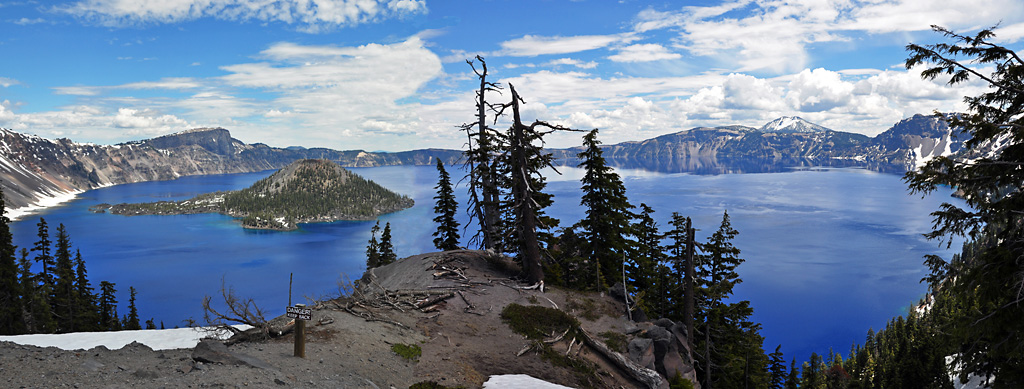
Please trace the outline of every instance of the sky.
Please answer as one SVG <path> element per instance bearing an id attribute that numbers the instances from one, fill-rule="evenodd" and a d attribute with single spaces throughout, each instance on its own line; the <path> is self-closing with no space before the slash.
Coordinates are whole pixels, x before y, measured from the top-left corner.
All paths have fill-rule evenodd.
<path id="1" fill-rule="evenodd" d="M 45 137 L 106 144 L 143 139 L 199 127 L 224 127 L 244 143 L 384 151 L 398 151 L 433 147 L 461 149 L 467 136 L 457 126 L 475 120 L 474 94 L 479 82 L 466 59 L 485 57 L 491 81 L 506 87 L 504 94 L 489 94 L 491 102 L 508 102 L 511 84 L 524 99 L 523 120 L 543 120 L 582 130 L 600 129 L 599 139 L 606 144 L 647 139 L 700 126 L 741 125 L 759 127 L 780 116 L 797 116 L 835 130 L 876 135 L 902 119 L 920 113 L 964 110 L 962 98 L 985 90 L 978 81 L 949 88 L 942 80 L 922 81 L 919 68 L 905 69 L 906 45 L 944 42 L 929 26 L 940 25 L 967 34 L 998 25 L 996 42 L 1018 51 L 1024 46 L 1024 0 L 742 0 L 736 1 L 484 0 L 462 1 L 406 0 L 130 0 L 0 1 L 0 126 Z M 555 133 L 546 138 L 549 147 L 569 147 L 581 144 L 580 133 Z M 508 127 L 504 118 L 495 127 Z"/>

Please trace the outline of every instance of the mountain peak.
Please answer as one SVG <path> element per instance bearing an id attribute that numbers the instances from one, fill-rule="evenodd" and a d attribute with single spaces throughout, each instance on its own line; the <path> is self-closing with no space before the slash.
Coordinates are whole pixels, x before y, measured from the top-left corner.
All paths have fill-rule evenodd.
<path id="1" fill-rule="evenodd" d="M 759 129 L 763 132 L 786 133 L 809 133 L 829 131 L 830 129 L 807 121 L 797 116 L 784 116 L 771 121 Z"/>

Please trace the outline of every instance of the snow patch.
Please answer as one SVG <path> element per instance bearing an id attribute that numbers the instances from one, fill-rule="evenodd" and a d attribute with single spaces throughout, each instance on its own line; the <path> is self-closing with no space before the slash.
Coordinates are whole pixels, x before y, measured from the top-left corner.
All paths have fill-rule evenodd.
<path id="1" fill-rule="evenodd" d="M 77 195 L 83 192 L 83 190 L 76 190 L 68 192 L 59 192 L 55 194 L 43 195 L 39 199 L 27 206 L 8 210 L 8 216 L 13 222 L 32 213 L 70 201 L 77 197 Z"/>
<path id="2" fill-rule="evenodd" d="M 512 375 L 502 375 L 490 376 L 488 380 L 483 385 L 483 389 L 572 389 L 568 387 L 547 382 L 527 375 L 518 374 Z"/>
<path id="3" fill-rule="evenodd" d="M 109 349 L 119 349 L 133 342 L 139 342 L 155 350 L 194 348 L 201 339 L 212 337 L 218 339 L 226 339 L 232 334 L 224 330 L 211 332 L 211 328 L 203 327 L 171 329 L 157 330 L 143 330 L 69 333 L 63 334 L 36 334 L 5 336 L 0 336 L 0 341 L 7 341 L 23 345 L 29 345 L 41 347 L 55 347 L 65 350 L 86 350 L 99 346 L 103 346 Z M 235 325 L 236 329 L 245 330 L 252 327 L 245 325 Z"/>

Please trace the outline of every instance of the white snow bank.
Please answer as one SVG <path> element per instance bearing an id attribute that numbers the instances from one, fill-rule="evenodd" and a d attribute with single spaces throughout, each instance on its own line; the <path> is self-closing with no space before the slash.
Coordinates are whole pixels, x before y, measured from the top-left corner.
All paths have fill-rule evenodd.
<path id="1" fill-rule="evenodd" d="M 551 383 L 527 375 L 517 374 L 515 375 L 504 375 L 490 376 L 488 380 L 483 385 L 483 389 L 572 389 L 568 387 Z"/>
<path id="2" fill-rule="evenodd" d="M 139 342 L 155 350 L 190 348 L 196 347 L 200 339 L 211 337 L 222 339 L 229 337 L 230 333 L 223 331 L 212 333 L 204 328 L 182 328 L 158 330 L 142 330 L 99 332 L 89 332 L 58 334 L 36 334 L 5 336 L 0 336 L 0 341 L 7 341 L 19 344 L 43 347 L 55 347 L 65 350 L 71 350 L 90 349 L 101 345 L 111 349 L 119 349 L 133 342 Z M 252 327 L 245 325 L 235 325 L 239 329 L 244 330 Z"/>
<path id="3" fill-rule="evenodd" d="M 28 206 L 7 210 L 7 216 L 13 221 L 20 219 L 20 218 L 41 210 L 58 205 L 65 202 L 75 199 L 77 195 L 84 191 L 78 190 L 76 191 L 66 192 L 62 192 L 48 196 L 44 196 Z"/>

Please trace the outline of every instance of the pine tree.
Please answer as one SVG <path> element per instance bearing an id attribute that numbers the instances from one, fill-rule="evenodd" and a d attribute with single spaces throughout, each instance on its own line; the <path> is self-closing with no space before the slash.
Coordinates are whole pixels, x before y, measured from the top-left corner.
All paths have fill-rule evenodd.
<path id="1" fill-rule="evenodd" d="M 781 345 L 778 345 L 773 353 L 769 354 L 770 362 L 769 368 L 770 376 L 770 388 L 777 389 L 782 389 L 785 387 L 786 373 L 787 375 L 786 367 L 784 363 L 784 357 L 781 351 Z"/>
<path id="2" fill-rule="evenodd" d="M 71 242 L 65 226 L 61 223 L 57 229 L 57 239 L 54 252 L 55 265 L 54 269 L 55 281 L 51 306 L 58 324 L 57 332 L 72 332 L 76 330 L 74 325 L 77 314 L 77 300 L 74 287 L 75 275 L 71 255 Z"/>
<path id="3" fill-rule="evenodd" d="M 144 328 L 148 330 L 157 329 L 155 322 L 153 318 L 151 318 L 145 321 L 146 327 Z"/>
<path id="4" fill-rule="evenodd" d="M 795 358 L 792 358 L 790 367 L 788 375 L 785 382 L 785 389 L 799 389 L 799 369 L 797 369 L 796 362 Z"/>
<path id="5" fill-rule="evenodd" d="M 498 170 L 503 178 L 499 186 L 507 190 L 501 208 L 506 215 L 503 234 L 508 251 L 515 253 L 529 282 L 539 284 L 543 282 L 544 276 L 541 254 L 543 242 L 549 247 L 554 238 L 548 231 L 557 228 L 558 220 L 546 215 L 544 209 L 553 204 L 553 195 L 544 192 L 546 181 L 540 170 L 547 168 L 554 168 L 552 155 L 543 150 L 544 136 L 553 131 L 570 129 L 537 120 L 529 125 L 523 124 L 520 112 L 520 103 L 525 102 L 510 83 L 509 88 L 513 99 L 503 107 L 512 109 L 513 121 L 504 138 L 503 153 L 497 160 Z"/>
<path id="6" fill-rule="evenodd" d="M 633 255 L 627 257 L 626 274 L 631 286 L 637 291 L 645 294 L 640 300 L 641 306 L 649 318 L 665 317 L 668 311 L 671 290 L 677 289 L 675 284 L 670 282 L 674 279 L 669 274 L 668 268 L 663 264 L 667 258 L 660 243 L 663 237 L 659 232 L 657 224 L 652 215 L 654 210 L 642 202 L 637 224 L 633 224 L 632 229 L 636 239 L 635 249 Z"/>
<path id="7" fill-rule="evenodd" d="M 435 237 L 433 241 L 435 247 L 439 250 L 457 250 L 459 247 L 459 235 L 458 230 L 459 222 L 454 218 L 458 209 L 458 204 L 453 191 L 449 175 L 445 169 L 442 161 L 438 158 L 437 163 L 437 169 L 439 173 L 439 178 L 438 185 L 434 187 L 437 191 L 437 196 L 433 197 L 436 201 L 434 211 L 437 216 L 432 220 L 439 225 L 433 235 Z"/>
<path id="8" fill-rule="evenodd" d="M 99 313 L 102 330 L 109 331 L 120 329 L 120 325 L 116 307 L 117 305 L 115 284 L 107 281 L 100 281 L 100 288 L 101 291 L 99 305 L 100 310 Z"/>
<path id="9" fill-rule="evenodd" d="M 947 262 L 936 256 L 928 256 L 925 262 L 931 269 L 931 274 L 925 278 L 933 292 L 950 296 L 949 304 L 962 307 L 958 317 L 943 324 L 942 330 L 959 349 L 954 355 L 954 365 L 962 366 L 961 375 L 995 375 L 998 385 L 1009 387 L 1024 387 L 1024 331 L 1020 330 L 1024 309 L 1021 292 L 1024 288 L 1024 268 L 1020 265 L 1024 252 L 1024 186 L 1024 168 L 1024 138 L 1021 131 L 1024 125 L 1024 61 L 1017 52 L 996 43 L 994 28 L 984 29 L 973 36 L 958 34 L 938 25 L 931 28 L 953 42 L 928 45 L 908 44 L 907 69 L 923 64 L 929 67 L 920 73 L 925 80 L 947 75 L 950 86 L 976 79 L 988 86 L 981 95 L 965 97 L 969 112 L 945 117 L 951 128 L 960 128 L 966 141 L 962 160 L 941 156 L 930 160 L 916 171 L 908 172 L 905 179 L 912 192 L 927 194 L 940 187 L 951 187 L 968 207 L 945 203 L 934 213 L 934 229 L 927 237 L 952 242 L 952 237 L 962 237 L 978 242 L 986 239 L 989 244 L 979 247 L 979 252 L 969 259 L 961 257 Z"/>
<path id="10" fill-rule="evenodd" d="M 822 370 L 823 364 L 822 358 L 816 353 L 812 352 L 810 360 L 803 365 L 803 369 L 801 377 L 801 388 L 812 389 L 817 389 L 824 388 L 824 379 Z"/>
<path id="11" fill-rule="evenodd" d="M 397 256 L 394 251 L 394 247 L 392 243 L 392 235 L 390 225 L 388 221 L 383 230 L 379 246 L 380 256 L 380 264 L 381 266 L 393 263 L 397 260 Z"/>
<path id="12" fill-rule="evenodd" d="M 13 237 L 9 225 L 11 221 L 7 216 L 4 194 L 0 185 L 0 335 L 11 335 L 25 333 L 22 303 L 22 289 L 18 279 L 19 270 L 16 260 L 16 248 L 13 242 Z"/>
<path id="13" fill-rule="evenodd" d="M 38 231 L 37 235 L 39 239 L 35 244 L 31 251 L 37 252 L 35 261 L 41 265 L 38 281 L 41 285 L 45 297 L 48 303 L 52 298 L 51 294 L 54 288 L 54 261 L 51 249 L 51 242 L 49 238 L 48 226 L 44 218 L 40 218 L 40 222 L 37 223 Z"/>
<path id="14" fill-rule="evenodd" d="M 142 329 L 139 319 L 136 303 L 136 298 L 137 290 L 132 286 L 130 286 L 129 312 L 125 319 L 123 326 L 124 330 L 138 330 Z"/>
<path id="15" fill-rule="evenodd" d="M 682 289 L 682 296 L 676 299 L 674 306 L 674 313 L 672 317 L 686 325 L 690 343 L 692 349 L 695 333 L 694 326 L 696 289 L 695 278 L 696 246 L 690 218 L 684 217 L 677 212 L 673 212 L 670 224 L 673 228 L 665 235 L 671 241 L 668 247 L 670 260 L 674 276 L 679 279 Z"/>
<path id="16" fill-rule="evenodd" d="M 366 252 L 367 254 L 367 268 L 369 269 L 381 266 L 381 257 L 380 246 L 376 236 L 380 229 L 378 220 L 371 229 L 371 237 L 368 243 Z"/>
<path id="17" fill-rule="evenodd" d="M 100 330 L 99 308 L 97 304 L 97 298 L 89 281 L 88 282 L 86 267 L 80 251 L 76 249 L 76 253 L 74 262 L 76 275 L 74 286 L 78 308 L 75 320 L 75 328 L 81 331 L 96 331 Z"/>
<path id="18" fill-rule="evenodd" d="M 580 203 L 586 210 L 586 217 L 579 222 L 580 234 L 589 245 L 585 249 L 587 260 L 593 263 L 599 284 L 594 286 L 599 290 L 612 284 L 613 275 L 617 273 L 632 243 L 628 240 L 631 234 L 630 221 L 634 216 L 631 210 L 635 207 L 628 202 L 625 188 L 619 176 L 606 162 L 597 137 L 598 130 L 594 129 L 583 137 L 584 150 L 577 155 L 583 161 L 578 165 L 586 171 L 581 181 L 583 195 Z"/>
<path id="19" fill-rule="evenodd" d="M 738 257 L 741 251 L 730 242 L 739 233 L 731 227 L 729 215 L 725 212 L 719 229 L 711 235 L 703 246 L 705 254 L 699 257 L 697 301 L 697 311 L 702 320 L 696 332 L 703 335 L 698 337 L 697 348 L 703 363 L 697 365 L 698 375 L 703 377 L 704 387 L 711 387 L 720 380 L 725 386 L 742 386 L 753 377 L 761 381 L 762 372 L 766 374 L 767 360 L 761 361 L 764 355 L 761 343 L 763 339 L 758 333 L 761 325 L 748 320 L 753 313 L 749 300 L 725 304 L 726 299 L 732 295 L 734 286 L 742 281 L 735 269 L 744 260 Z M 739 359 L 745 362 L 741 371 L 733 361 Z M 756 363 L 749 363 L 751 358 L 758 358 Z M 756 368 L 751 372 L 748 367 Z M 764 380 L 767 386 L 767 376 Z"/>

